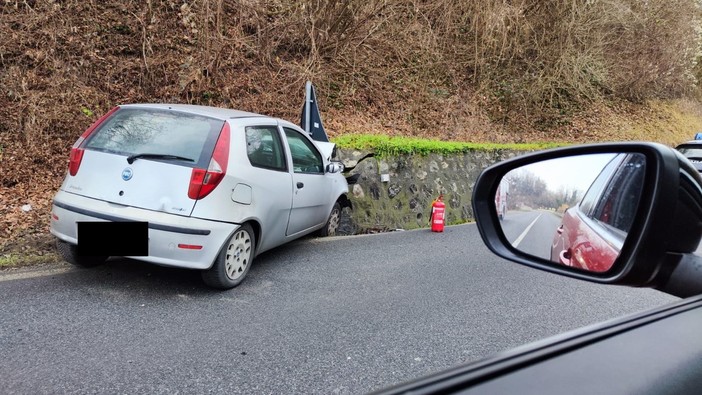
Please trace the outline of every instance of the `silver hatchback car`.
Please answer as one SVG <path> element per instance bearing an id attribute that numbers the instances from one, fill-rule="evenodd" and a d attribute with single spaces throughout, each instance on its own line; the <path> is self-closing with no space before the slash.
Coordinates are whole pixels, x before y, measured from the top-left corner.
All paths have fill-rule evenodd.
<path id="1" fill-rule="evenodd" d="M 131 258 L 161 265 L 202 270 L 202 278 L 210 286 L 225 289 L 238 285 L 246 275 L 255 255 L 313 232 L 332 236 L 338 227 L 341 208 L 349 206 L 347 181 L 342 174 L 343 164 L 330 161 L 334 144 L 312 140 L 309 134 L 290 122 L 253 113 L 203 106 L 156 104 L 132 104 L 115 107 L 84 132 L 71 149 L 68 173 L 53 201 L 51 231 L 58 239 L 58 250 L 68 262 L 82 266 L 101 264 L 110 256 L 132 254 Z M 129 248 L 136 234 L 129 229 L 136 229 L 137 243 L 143 243 L 144 248 L 135 253 Z M 125 224 L 142 225 L 129 228 Z"/>

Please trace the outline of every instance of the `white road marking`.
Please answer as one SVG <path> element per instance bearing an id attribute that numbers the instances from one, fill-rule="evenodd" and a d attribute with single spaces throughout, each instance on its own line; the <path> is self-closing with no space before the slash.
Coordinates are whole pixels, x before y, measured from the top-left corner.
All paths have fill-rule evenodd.
<path id="1" fill-rule="evenodd" d="M 513 247 L 517 248 L 529 231 L 540 217 L 543 214 L 539 214 L 526 228 L 518 238 L 512 243 Z"/>
<path id="2" fill-rule="evenodd" d="M 42 277 L 65 273 L 69 272 L 74 268 L 70 267 L 61 267 L 59 268 L 43 269 L 11 273 L 4 273 L 0 272 L 0 282 L 19 280 L 26 279 Z"/>

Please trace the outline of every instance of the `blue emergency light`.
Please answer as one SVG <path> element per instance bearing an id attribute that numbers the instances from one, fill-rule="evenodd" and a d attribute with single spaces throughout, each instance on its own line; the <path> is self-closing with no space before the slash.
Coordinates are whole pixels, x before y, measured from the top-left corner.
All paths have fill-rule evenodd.
<path id="1" fill-rule="evenodd" d="M 697 132 L 694 137 L 694 140 L 702 140 L 702 132 Z"/>

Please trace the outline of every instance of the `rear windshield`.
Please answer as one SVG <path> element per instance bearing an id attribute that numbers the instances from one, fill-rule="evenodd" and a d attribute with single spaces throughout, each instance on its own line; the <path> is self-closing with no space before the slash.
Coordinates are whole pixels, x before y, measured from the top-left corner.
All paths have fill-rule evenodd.
<path id="1" fill-rule="evenodd" d="M 180 112 L 150 109 L 135 109 L 123 108 L 118 111 L 101 125 L 97 131 L 92 134 L 84 146 L 87 149 L 113 153 L 127 156 L 138 154 L 158 154 L 178 156 L 191 159 L 192 163 L 185 160 L 182 164 L 206 168 L 224 122 L 220 120 Z"/>

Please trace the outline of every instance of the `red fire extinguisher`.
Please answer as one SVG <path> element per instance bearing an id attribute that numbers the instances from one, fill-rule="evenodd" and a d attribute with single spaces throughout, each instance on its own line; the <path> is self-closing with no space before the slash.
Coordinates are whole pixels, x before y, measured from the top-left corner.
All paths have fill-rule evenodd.
<path id="1" fill-rule="evenodd" d="M 443 196 L 441 193 L 438 198 L 432 202 L 431 223 L 431 232 L 443 232 L 444 228 L 445 206 L 443 202 Z"/>

